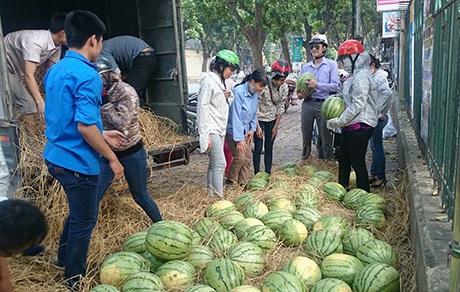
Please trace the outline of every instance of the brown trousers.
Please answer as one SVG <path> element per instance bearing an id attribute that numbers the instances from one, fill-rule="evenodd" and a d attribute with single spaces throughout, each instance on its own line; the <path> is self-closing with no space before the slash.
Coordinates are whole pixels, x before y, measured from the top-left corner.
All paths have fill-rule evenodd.
<path id="1" fill-rule="evenodd" d="M 246 141 L 247 145 L 247 148 L 245 152 L 241 153 L 237 151 L 237 142 L 234 141 L 232 135 L 227 134 L 225 138 L 229 148 L 233 155 L 233 159 L 227 174 L 227 179 L 234 183 L 242 185 L 246 185 L 248 182 L 251 175 L 250 167 L 252 159 L 252 145 Z"/>

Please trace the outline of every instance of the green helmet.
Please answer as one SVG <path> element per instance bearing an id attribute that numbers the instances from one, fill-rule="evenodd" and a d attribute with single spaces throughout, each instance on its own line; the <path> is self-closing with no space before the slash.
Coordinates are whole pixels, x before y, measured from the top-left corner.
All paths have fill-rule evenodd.
<path id="1" fill-rule="evenodd" d="M 234 67 L 237 69 L 239 69 L 239 58 L 233 51 L 227 50 L 222 50 L 218 52 L 216 56 L 216 61 L 221 61 L 218 59 L 221 59 L 226 64 L 223 64 L 227 66 L 229 65 Z"/>

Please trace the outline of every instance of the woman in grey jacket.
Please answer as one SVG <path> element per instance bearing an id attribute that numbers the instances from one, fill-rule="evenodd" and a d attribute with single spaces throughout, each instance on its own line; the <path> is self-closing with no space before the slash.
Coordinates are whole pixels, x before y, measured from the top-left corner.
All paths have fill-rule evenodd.
<path id="1" fill-rule="evenodd" d="M 343 92 L 343 98 L 346 104 L 346 108 L 340 117 L 334 118 L 327 122 L 327 127 L 331 130 L 342 126 L 342 132 L 338 156 L 339 164 L 339 183 L 347 189 L 349 185 L 350 166 L 353 168 L 356 174 L 357 187 L 370 192 L 370 188 L 365 158 L 366 153 L 369 140 L 377 123 L 379 113 L 377 101 L 377 89 L 369 66 L 370 62 L 370 57 L 368 53 L 364 51 L 363 45 L 357 40 L 346 40 L 339 48 L 338 54 L 344 65 L 344 70 L 350 73 L 351 77 L 344 83 Z"/>

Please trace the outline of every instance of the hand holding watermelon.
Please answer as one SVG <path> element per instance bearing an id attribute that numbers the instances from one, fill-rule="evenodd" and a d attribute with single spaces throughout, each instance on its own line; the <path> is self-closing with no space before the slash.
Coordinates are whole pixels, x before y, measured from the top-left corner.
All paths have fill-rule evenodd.
<path id="1" fill-rule="evenodd" d="M 309 73 L 303 73 L 298 77 L 296 85 L 297 88 L 298 98 L 301 99 L 305 98 L 309 96 L 314 92 L 317 85 L 317 80 L 315 76 L 313 74 Z"/>

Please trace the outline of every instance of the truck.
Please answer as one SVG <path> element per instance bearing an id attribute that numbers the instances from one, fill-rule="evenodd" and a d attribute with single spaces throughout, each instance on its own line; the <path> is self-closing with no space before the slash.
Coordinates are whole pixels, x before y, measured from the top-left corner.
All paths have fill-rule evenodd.
<path id="1" fill-rule="evenodd" d="M 93 12 L 105 23 L 107 30 L 104 39 L 120 35 L 131 35 L 141 38 L 156 50 L 158 60 L 156 71 L 147 90 L 147 104 L 156 115 L 167 117 L 177 124 L 180 132 L 187 133 L 188 128 L 187 117 L 188 93 L 185 57 L 184 50 L 184 37 L 181 14 L 180 0 L 80 0 L 76 1 L 62 0 L 1 0 L 0 5 L 0 33 L 2 37 L 0 43 L 0 142 L 10 174 L 8 197 L 20 186 L 20 173 L 17 169 L 19 157 L 18 123 L 13 116 L 13 103 L 8 81 L 6 59 L 3 37 L 9 32 L 26 29 L 47 29 L 50 18 L 55 12 L 69 12 L 75 10 L 87 10 Z M 168 145 L 147 149 L 149 160 L 153 162 L 152 169 L 157 170 L 189 163 L 189 154 L 199 146 L 196 138 L 192 138 L 179 145 Z"/>

